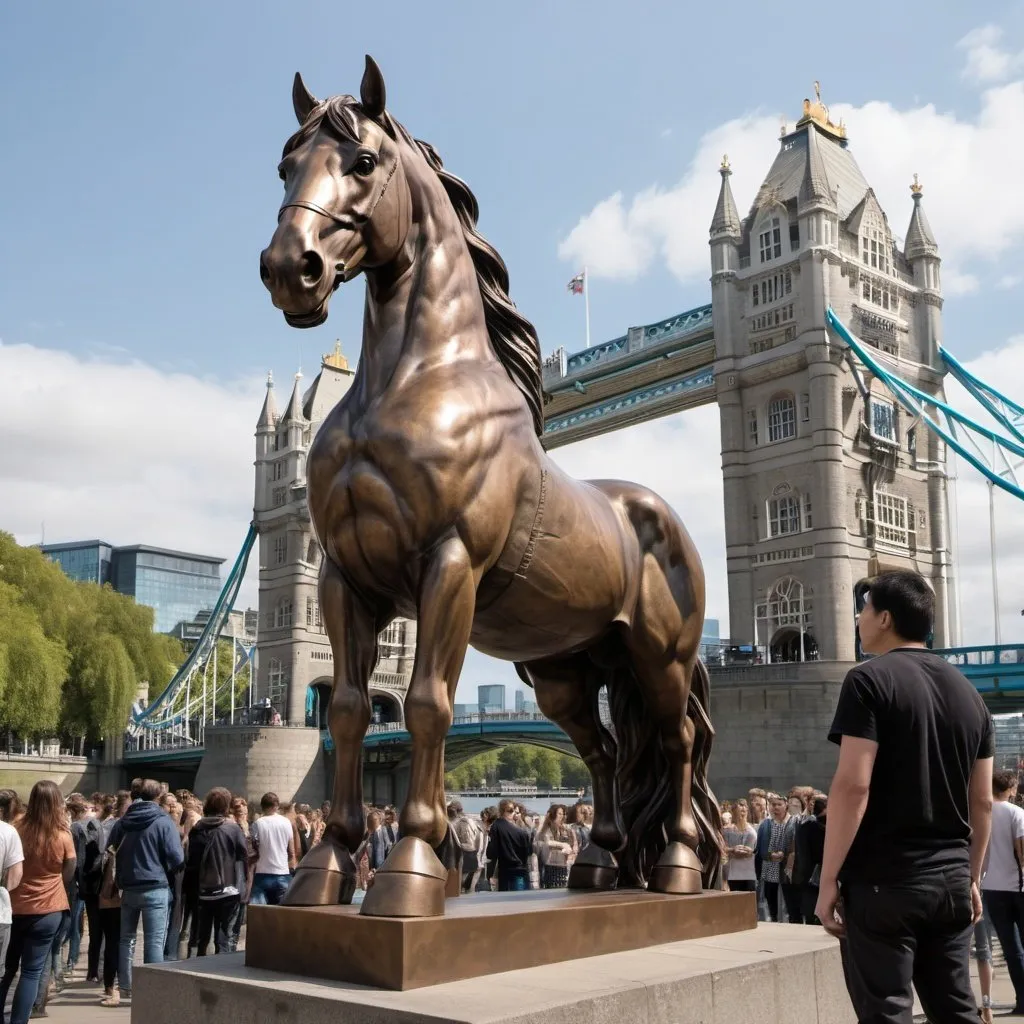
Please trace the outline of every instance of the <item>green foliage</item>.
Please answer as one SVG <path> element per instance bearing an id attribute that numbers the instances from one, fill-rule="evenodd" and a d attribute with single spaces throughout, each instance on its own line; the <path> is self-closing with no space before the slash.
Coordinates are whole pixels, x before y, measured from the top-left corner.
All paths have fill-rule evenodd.
<path id="1" fill-rule="evenodd" d="M 510 781 L 534 780 L 541 788 L 587 788 L 591 783 L 589 771 L 581 759 L 536 746 L 515 744 L 482 754 L 470 759 L 445 774 L 445 787 L 450 791 L 463 791 L 496 786 L 499 780 Z"/>
<path id="2" fill-rule="evenodd" d="M 71 581 L 37 549 L 20 547 L 9 534 L 0 532 L 0 727 L 25 737 L 60 734 L 67 738 L 98 738 L 121 733 L 137 692 L 146 682 L 155 693 L 164 688 L 184 656 L 180 643 L 169 636 L 153 633 L 153 610 L 107 587 Z"/>

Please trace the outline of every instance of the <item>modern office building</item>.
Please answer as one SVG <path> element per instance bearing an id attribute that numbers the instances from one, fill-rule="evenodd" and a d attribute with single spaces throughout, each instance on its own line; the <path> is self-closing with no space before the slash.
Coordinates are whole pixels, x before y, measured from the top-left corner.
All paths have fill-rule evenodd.
<path id="1" fill-rule="evenodd" d="M 720 634 L 720 623 L 718 619 L 705 618 L 703 626 L 700 647 L 700 657 L 706 664 L 717 664 L 721 662 L 722 654 L 722 642 Z"/>
<path id="2" fill-rule="evenodd" d="M 526 692 L 521 689 L 517 689 L 514 696 L 516 712 L 533 714 L 538 712 L 538 706 L 536 701 L 532 697 L 528 697 Z"/>
<path id="3" fill-rule="evenodd" d="M 109 583 L 115 590 L 154 610 L 154 629 L 158 632 L 171 632 L 179 622 L 193 620 L 202 610 L 213 607 L 221 590 L 220 568 L 225 559 L 141 545 L 116 547 L 103 540 L 41 545 L 41 550 L 52 561 L 56 562 L 71 579 L 81 582 Z"/>
<path id="4" fill-rule="evenodd" d="M 500 712 L 505 710 L 505 684 L 488 684 L 478 686 L 478 701 L 480 713 Z"/>

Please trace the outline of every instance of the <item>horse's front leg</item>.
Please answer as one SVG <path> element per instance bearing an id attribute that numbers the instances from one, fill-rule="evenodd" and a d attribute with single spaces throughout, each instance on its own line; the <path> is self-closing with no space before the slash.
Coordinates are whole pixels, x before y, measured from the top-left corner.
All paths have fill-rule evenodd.
<path id="1" fill-rule="evenodd" d="M 377 621 L 375 615 L 343 579 L 335 564 L 325 557 L 322 567 L 319 588 L 322 619 L 333 650 L 334 676 L 328 719 L 335 750 L 335 774 L 331 811 L 322 840 L 302 860 L 283 902 L 289 905 L 306 906 L 351 903 L 356 883 L 356 866 L 352 855 L 364 838 L 365 830 L 362 789 L 362 744 L 371 716 L 367 684 L 377 659 Z"/>
<path id="2" fill-rule="evenodd" d="M 412 748 L 408 797 L 400 814 L 401 841 L 393 848 L 362 904 L 361 912 L 373 916 L 421 917 L 443 915 L 447 871 L 433 851 L 445 838 L 448 828 L 443 786 L 445 738 L 452 721 L 454 695 L 470 637 L 475 606 L 476 580 L 468 553 L 459 537 L 451 536 L 435 550 L 422 578 L 418 606 L 417 647 L 412 677 L 405 701 L 405 718 Z"/>

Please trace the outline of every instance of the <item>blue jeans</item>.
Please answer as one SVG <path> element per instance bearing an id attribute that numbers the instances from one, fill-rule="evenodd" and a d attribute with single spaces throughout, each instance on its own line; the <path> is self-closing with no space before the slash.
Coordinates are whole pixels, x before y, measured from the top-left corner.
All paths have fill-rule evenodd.
<path id="1" fill-rule="evenodd" d="M 256 905 L 279 905 L 288 889 L 292 879 L 291 875 L 277 875 L 257 872 L 254 876 L 250 899 L 250 903 Z"/>
<path id="2" fill-rule="evenodd" d="M 1015 992 L 1015 1003 L 1018 1008 L 1024 1006 L 1024 949 L 1021 942 L 1024 937 L 1024 895 L 1013 891 L 993 890 L 982 890 L 985 918 L 998 937 L 1004 956 L 1007 971 Z"/>
<path id="3" fill-rule="evenodd" d="M 13 999 L 9 1024 L 27 1024 L 38 989 L 40 976 L 46 959 L 50 952 L 54 938 L 62 921 L 63 915 L 60 911 L 42 915 L 14 915 L 2 979 L 0 983 L 0 1024 L 3 1022 L 3 1009 L 11 983 L 20 966 L 20 976 Z"/>
<path id="4" fill-rule="evenodd" d="M 118 969 L 119 987 L 126 994 L 131 992 L 132 982 L 132 969 L 138 924 L 141 916 L 144 941 L 144 963 L 164 963 L 164 946 L 168 924 L 170 893 L 167 886 L 143 890 L 124 890 L 122 896 L 121 917 L 120 952 Z"/>
<path id="5" fill-rule="evenodd" d="M 51 980 L 55 981 L 57 992 L 64 987 L 64 962 L 62 956 L 62 950 L 63 944 L 68 934 L 71 917 L 71 911 L 62 911 L 60 923 L 51 943 L 49 955 L 45 958 L 39 980 L 37 994 L 34 1003 L 34 1008 L 41 1010 L 45 1008 L 47 991 Z"/>
<path id="6" fill-rule="evenodd" d="M 80 954 L 82 921 L 85 908 L 85 901 L 79 897 L 71 908 L 68 963 L 73 967 L 77 966 Z"/>

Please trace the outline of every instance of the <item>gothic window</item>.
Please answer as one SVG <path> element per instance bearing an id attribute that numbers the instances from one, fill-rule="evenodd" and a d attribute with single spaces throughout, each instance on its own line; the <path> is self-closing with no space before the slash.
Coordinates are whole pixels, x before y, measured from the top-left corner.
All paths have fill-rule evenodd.
<path id="1" fill-rule="evenodd" d="M 767 506 L 768 537 L 771 538 L 796 534 L 812 528 L 811 509 L 810 498 L 806 495 L 791 493 L 769 499 Z"/>
<path id="2" fill-rule="evenodd" d="M 314 627 L 318 629 L 322 629 L 322 622 L 319 602 L 315 602 L 314 607 Z"/>
<path id="3" fill-rule="evenodd" d="M 315 603 L 313 597 L 306 597 L 306 626 L 311 628 L 314 624 L 314 607 Z"/>
<path id="4" fill-rule="evenodd" d="M 275 608 L 275 628 L 285 628 L 292 626 L 293 607 L 291 600 L 283 597 L 278 603 Z"/>
<path id="5" fill-rule="evenodd" d="M 747 414 L 748 428 L 748 438 L 752 447 L 756 447 L 759 443 L 758 438 L 758 413 L 756 409 L 750 409 Z"/>
<path id="6" fill-rule="evenodd" d="M 287 534 L 282 534 L 274 537 L 274 564 L 279 566 L 286 562 L 287 554 Z"/>
<path id="7" fill-rule="evenodd" d="M 897 443 L 896 422 L 896 413 L 894 403 L 889 401 L 872 396 L 869 403 L 870 417 L 870 433 L 877 438 L 892 443 Z"/>
<path id="8" fill-rule="evenodd" d="M 282 479 L 284 471 L 284 460 L 279 460 L 271 464 L 270 471 L 270 480 L 277 481 Z"/>
<path id="9" fill-rule="evenodd" d="M 314 538 L 308 542 L 306 557 L 306 562 L 314 566 L 318 565 L 319 557 L 319 542 Z"/>
<path id="10" fill-rule="evenodd" d="M 881 491 L 876 491 L 874 505 L 875 535 L 878 540 L 901 547 L 909 547 L 909 535 L 911 528 L 908 504 L 907 499 L 901 496 Z"/>
<path id="11" fill-rule="evenodd" d="M 760 262 L 767 262 L 774 258 L 782 257 L 780 218 L 773 217 L 767 226 L 767 230 L 760 232 L 759 239 Z"/>
<path id="12" fill-rule="evenodd" d="M 287 487 L 274 487 L 272 494 L 272 507 L 279 507 L 285 504 L 287 500 Z"/>
<path id="13" fill-rule="evenodd" d="M 280 434 L 275 434 L 273 438 L 272 446 L 272 450 L 277 451 L 280 449 L 281 445 L 280 438 Z"/>
<path id="14" fill-rule="evenodd" d="M 882 223 L 875 216 L 862 227 L 861 243 L 862 261 L 865 265 L 885 273 L 889 273 L 891 268 L 890 261 L 890 254 L 891 242 L 888 232 Z"/>
<path id="15" fill-rule="evenodd" d="M 283 680 L 283 667 L 280 659 L 269 659 L 268 680 L 269 684 L 272 688 L 280 686 Z"/>
<path id="16" fill-rule="evenodd" d="M 824 224 L 823 238 L 822 240 L 824 244 L 828 245 L 832 244 L 832 223 L 830 219 L 825 219 Z"/>
<path id="17" fill-rule="evenodd" d="M 267 695 L 273 705 L 278 706 L 282 704 L 287 690 L 287 675 L 281 661 L 277 659 L 270 659 L 268 670 L 268 691 Z"/>
<path id="18" fill-rule="evenodd" d="M 804 423 L 808 423 L 810 419 L 810 398 L 808 393 L 802 393 L 800 396 L 800 420 Z"/>
<path id="19" fill-rule="evenodd" d="M 768 440 L 770 444 L 796 437 L 796 413 L 795 404 L 791 395 L 780 395 L 775 397 L 769 402 L 767 411 L 768 431 Z"/>
<path id="20" fill-rule="evenodd" d="M 752 289 L 752 305 L 755 307 L 759 305 L 759 287 L 755 284 Z"/>

